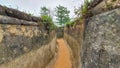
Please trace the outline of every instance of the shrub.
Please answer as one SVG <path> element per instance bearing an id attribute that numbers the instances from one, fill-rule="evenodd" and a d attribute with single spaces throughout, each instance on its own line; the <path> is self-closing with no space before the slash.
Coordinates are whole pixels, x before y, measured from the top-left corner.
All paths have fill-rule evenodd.
<path id="1" fill-rule="evenodd" d="M 57 27 L 53 22 L 52 17 L 47 15 L 42 15 L 41 18 L 44 25 L 46 29 L 46 30 L 50 31 L 56 29 Z"/>
<path id="2" fill-rule="evenodd" d="M 43 22 L 43 23 L 50 22 L 50 23 L 53 22 L 51 17 L 47 15 L 42 15 L 41 18 Z"/>
<path id="3" fill-rule="evenodd" d="M 66 25 L 68 27 L 72 26 L 76 23 L 72 22 L 67 22 Z"/>

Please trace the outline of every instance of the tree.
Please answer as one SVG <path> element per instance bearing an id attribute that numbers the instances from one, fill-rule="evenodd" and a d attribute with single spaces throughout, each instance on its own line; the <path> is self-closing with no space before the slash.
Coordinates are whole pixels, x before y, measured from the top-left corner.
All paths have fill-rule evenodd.
<path id="1" fill-rule="evenodd" d="M 47 17 L 50 13 L 50 10 L 49 9 L 45 7 L 41 7 L 41 16 L 47 15 Z"/>
<path id="2" fill-rule="evenodd" d="M 57 23 L 59 23 L 60 25 L 64 25 L 65 23 L 70 21 L 70 19 L 69 15 L 70 11 L 65 7 L 58 5 L 60 6 L 57 6 L 55 10 L 56 11 L 56 15 L 57 19 L 56 17 Z"/>
<path id="3" fill-rule="evenodd" d="M 53 20 L 51 16 L 50 15 L 50 10 L 49 9 L 45 7 L 41 7 L 41 18 L 46 30 L 47 30 L 48 35 L 51 29 L 52 30 L 53 30 L 55 26 L 53 22 Z"/>
<path id="4" fill-rule="evenodd" d="M 43 21 L 43 23 L 52 23 L 53 21 L 51 16 L 50 15 L 50 10 L 49 9 L 45 7 L 41 7 L 41 17 Z"/>

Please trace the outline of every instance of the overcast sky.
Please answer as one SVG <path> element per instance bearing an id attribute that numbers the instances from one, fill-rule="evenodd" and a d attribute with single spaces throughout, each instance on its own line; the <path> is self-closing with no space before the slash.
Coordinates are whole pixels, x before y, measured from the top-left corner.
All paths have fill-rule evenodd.
<path id="1" fill-rule="evenodd" d="M 5 6 L 17 9 L 21 11 L 25 11 L 26 12 L 31 13 L 36 16 L 39 16 L 40 14 L 40 7 L 45 6 L 51 10 L 52 11 L 54 11 L 54 8 L 59 5 L 61 5 L 67 7 L 69 11 L 70 9 L 71 13 L 70 11 L 70 17 L 74 17 L 74 7 L 80 7 L 83 2 L 83 0 L 0 0 L 0 4 L 2 5 L 6 5 Z"/>

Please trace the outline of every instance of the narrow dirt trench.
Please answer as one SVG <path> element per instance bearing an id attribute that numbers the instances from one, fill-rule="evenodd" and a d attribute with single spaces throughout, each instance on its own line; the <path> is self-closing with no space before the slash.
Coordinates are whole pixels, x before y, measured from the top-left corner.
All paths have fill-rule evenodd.
<path id="1" fill-rule="evenodd" d="M 46 46 L 39 49 L 35 51 L 31 52 L 16 59 L 8 63 L 1 65 L 0 68 L 73 68 L 71 67 L 72 65 L 70 59 L 70 54 L 71 56 L 70 51 L 70 49 L 69 49 L 67 44 L 66 43 L 63 39 L 57 39 L 58 47 L 58 51 L 55 59 L 57 60 L 52 61 L 54 62 L 47 66 L 46 65 L 48 61 L 49 59 L 50 61 L 50 56 L 51 52 L 48 51 L 50 50 L 48 50 L 50 46 Z M 46 55 L 47 52 L 49 55 Z M 44 58 L 45 57 L 47 58 Z"/>
<path id="2" fill-rule="evenodd" d="M 68 49 L 67 45 L 63 39 L 57 39 L 58 47 L 58 52 L 57 59 L 54 65 L 54 68 L 71 68 L 70 54 L 70 50 Z"/>

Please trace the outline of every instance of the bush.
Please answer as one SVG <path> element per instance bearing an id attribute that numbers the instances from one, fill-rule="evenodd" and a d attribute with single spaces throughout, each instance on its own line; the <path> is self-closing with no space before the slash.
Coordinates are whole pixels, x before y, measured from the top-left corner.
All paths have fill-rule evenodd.
<path id="1" fill-rule="evenodd" d="M 72 26 L 76 23 L 72 22 L 67 22 L 66 25 L 68 27 Z"/>
<path id="2" fill-rule="evenodd" d="M 53 22 L 51 17 L 47 15 L 42 15 L 41 18 L 43 22 L 43 23 L 50 22 L 50 23 Z"/>
<path id="3" fill-rule="evenodd" d="M 50 31 L 56 29 L 57 27 L 53 22 L 52 17 L 47 15 L 42 15 L 41 18 L 44 25 L 46 29 L 46 30 Z"/>

